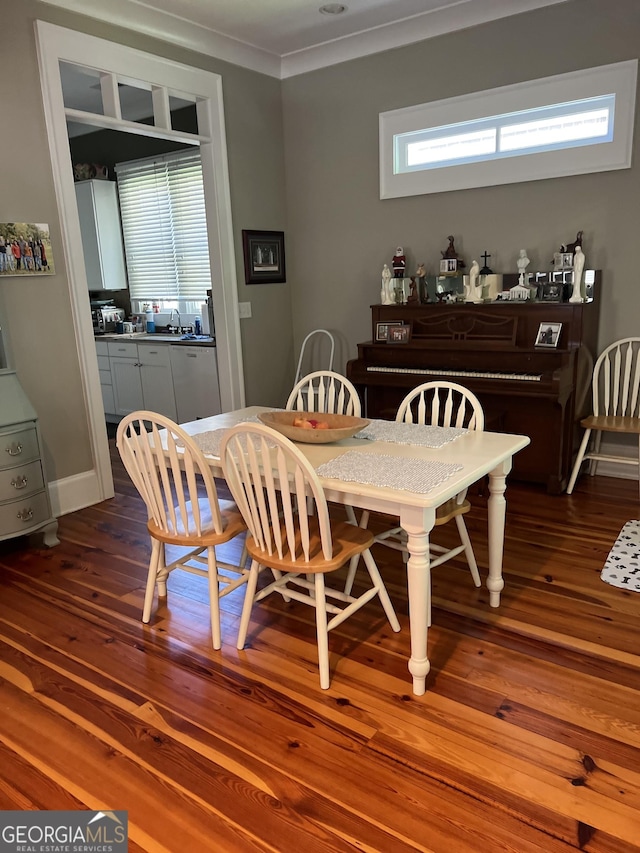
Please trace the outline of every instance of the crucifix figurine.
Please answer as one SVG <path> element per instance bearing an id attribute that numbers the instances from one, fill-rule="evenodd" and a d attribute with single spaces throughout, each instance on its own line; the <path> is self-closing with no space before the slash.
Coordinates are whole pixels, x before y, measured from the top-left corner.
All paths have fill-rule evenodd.
<path id="1" fill-rule="evenodd" d="M 479 255 L 483 258 L 484 265 L 479 274 L 482 275 L 490 275 L 494 273 L 488 266 L 487 261 L 492 256 L 485 251 L 483 254 Z"/>

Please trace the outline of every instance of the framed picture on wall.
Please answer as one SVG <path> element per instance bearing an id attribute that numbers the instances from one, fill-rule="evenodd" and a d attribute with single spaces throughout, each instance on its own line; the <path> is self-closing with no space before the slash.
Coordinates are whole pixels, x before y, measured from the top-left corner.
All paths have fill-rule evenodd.
<path id="1" fill-rule="evenodd" d="M 286 278 L 284 240 L 284 232 L 278 231 L 264 231 L 242 230 L 246 284 L 275 283 L 285 282 Z"/>
<path id="2" fill-rule="evenodd" d="M 17 276 L 23 277 L 47 275 L 54 275 L 55 269 L 48 223 L 12 222 L 9 223 L 0 223 L 0 277 Z"/>

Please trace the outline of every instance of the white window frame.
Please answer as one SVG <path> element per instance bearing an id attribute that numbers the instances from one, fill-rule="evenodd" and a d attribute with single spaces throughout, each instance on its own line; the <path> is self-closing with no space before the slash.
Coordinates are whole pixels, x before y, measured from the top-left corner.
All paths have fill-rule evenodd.
<path id="1" fill-rule="evenodd" d="M 535 180 L 627 168 L 631 167 L 638 59 L 602 66 L 381 113 L 379 119 L 380 163 L 380 198 L 384 199 Z M 517 114 L 517 121 L 526 121 L 526 112 L 543 110 L 554 106 L 609 95 L 615 95 L 612 141 L 556 148 L 552 150 L 452 164 L 402 171 L 395 170 L 398 139 L 404 134 L 415 134 L 432 129 L 450 128 L 452 135 L 466 130 L 459 125 L 469 124 L 468 130 L 483 126 L 489 118 Z"/>

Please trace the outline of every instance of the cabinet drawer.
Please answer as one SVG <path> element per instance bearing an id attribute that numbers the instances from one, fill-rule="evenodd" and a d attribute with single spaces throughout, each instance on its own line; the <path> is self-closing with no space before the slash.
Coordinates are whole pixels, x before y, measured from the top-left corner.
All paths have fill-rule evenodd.
<path id="1" fill-rule="evenodd" d="M 25 533 L 47 521 L 50 517 L 48 500 L 45 490 L 37 494 L 0 505 L 0 529 L 4 535 L 11 535 Z"/>
<path id="2" fill-rule="evenodd" d="M 110 372 L 110 365 L 108 355 L 98 355 L 97 359 L 98 367 L 99 371 L 103 372 L 105 371 Z"/>
<path id="3" fill-rule="evenodd" d="M 0 471 L 0 502 L 18 499 L 23 499 L 44 488 L 44 480 L 40 461 L 36 460 L 28 464 Z"/>
<path id="4" fill-rule="evenodd" d="M 96 340 L 95 344 L 98 357 L 103 356 L 108 356 L 108 341 L 100 341 Z"/>
<path id="5" fill-rule="evenodd" d="M 35 427 L 0 433 L 0 469 L 16 467 L 24 463 L 39 459 L 40 455 L 37 435 Z"/>
<path id="6" fill-rule="evenodd" d="M 116 341 L 110 341 L 108 344 L 108 350 L 111 357 L 118 356 L 116 357 L 138 358 L 138 348 L 136 342 Z"/>
<path id="7" fill-rule="evenodd" d="M 150 364 L 166 366 L 170 365 L 170 346 L 146 345 L 139 346 L 139 360 L 144 365 L 150 365 Z"/>

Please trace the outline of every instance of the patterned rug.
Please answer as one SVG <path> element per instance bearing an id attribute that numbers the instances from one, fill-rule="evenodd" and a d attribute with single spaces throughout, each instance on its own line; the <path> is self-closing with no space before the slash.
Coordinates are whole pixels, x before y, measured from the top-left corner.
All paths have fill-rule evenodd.
<path id="1" fill-rule="evenodd" d="M 601 579 L 607 583 L 620 588 L 640 592 L 640 520 L 631 520 L 626 523 L 621 530 L 606 560 L 601 573 Z"/>

